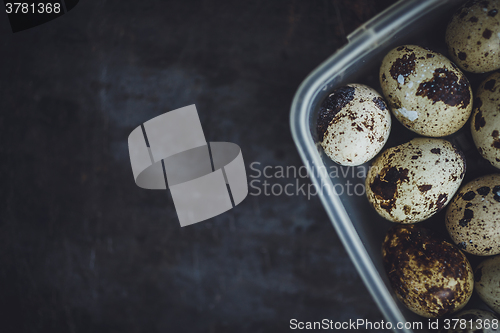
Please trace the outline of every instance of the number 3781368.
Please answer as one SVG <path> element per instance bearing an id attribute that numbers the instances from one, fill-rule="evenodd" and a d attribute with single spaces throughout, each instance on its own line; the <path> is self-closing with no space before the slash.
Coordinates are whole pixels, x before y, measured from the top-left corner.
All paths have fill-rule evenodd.
<path id="1" fill-rule="evenodd" d="M 20 13 L 26 14 L 30 13 L 47 14 L 56 13 L 56 14 L 61 12 L 61 7 L 60 3 L 36 3 L 38 4 L 32 3 L 6 3 L 6 13 L 9 14 L 13 13 L 18 14 L 22 14 Z"/>

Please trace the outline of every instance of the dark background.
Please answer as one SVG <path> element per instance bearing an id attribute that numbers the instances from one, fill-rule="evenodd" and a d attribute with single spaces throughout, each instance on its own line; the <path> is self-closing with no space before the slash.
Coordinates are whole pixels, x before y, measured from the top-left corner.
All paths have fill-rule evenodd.
<path id="1" fill-rule="evenodd" d="M 229 141 L 240 145 L 249 175 L 256 174 L 248 167 L 253 161 L 272 166 L 302 166 L 289 130 L 289 110 L 294 93 L 307 74 L 345 43 L 347 34 L 395 1 L 358 0 L 148 1 L 81 1 L 70 13 L 43 25 L 13 35 L 6 15 L 0 12 L 0 81 L 2 94 L 0 98 L 0 332 L 288 332 L 290 319 L 312 321 L 326 318 L 339 321 L 362 318 L 378 322 L 383 318 L 350 261 L 317 197 L 250 195 L 234 209 L 207 221 L 181 228 L 169 192 L 144 190 L 135 185 L 128 156 L 127 138 L 132 129 L 159 114 L 195 103 L 208 141 Z"/>

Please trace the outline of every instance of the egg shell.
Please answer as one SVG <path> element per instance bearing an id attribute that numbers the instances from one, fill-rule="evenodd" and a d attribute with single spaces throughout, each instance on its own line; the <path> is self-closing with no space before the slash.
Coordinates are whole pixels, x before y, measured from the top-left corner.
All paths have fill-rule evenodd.
<path id="1" fill-rule="evenodd" d="M 348 84 L 333 91 L 323 102 L 320 108 L 318 119 L 317 132 L 319 140 L 327 156 L 340 165 L 351 166 L 360 165 L 372 159 L 383 147 L 389 136 L 391 125 L 391 116 L 386 104 L 381 95 L 373 89 L 365 85 L 359 84 Z"/>
<path id="2" fill-rule="evenodd" d="M 384 262 L 384 267 L 391 285 L 398 299 L 408 308 L 419 315 L 429 318 L 435 318 L 458 311 L 466 305 L 472 294 L 474 281 L 472 268 L 464 254 L 452 244 L 444 240 L 429 230 L 416 225 L 398 225 L 391 228 L 388 232 L 383 243 L 382 253 Z"/>
<path id="3" fill-rule="evenodd" d="M 474 111 L 471 120 L 471 131 L 473 140 L 481 155 L 497 168 L 500 168 L 500 111 L 498 106 L 500 105 L 500 73 L 494 73 L 486 78 L 479 87 L 474 102 Z"/>
<path id="4" fill-rule="evenodd" d="M 472 110 L 472 93 L 469 82 L 463 73 L 451 62 L 444 56 L 436 52 L 414 45 L 403 45 L 392 50 L 384 57 L 380 70 L 380 82 L 384 95 L 393 114 L 407 128 L 423 136 L 438 137 L 449 135 L 459 130 L 467 121 Z"/>
<path id="5" fill-rule="evenodd" d="M 475 289 L 480 298 L 493 310 L 500 315 L 500 255 L 485 260 L 478 265 L 475 272 Z"/>
<path id="6" fill-rule="evenodd" d="M 367 197 L 370 203 L 381 216 L 393 222 L 414 223 L 422 221 L 430 217 L 447 205 L 462 182 L 465 172 L 465 160 L 463 154 L 451 143 L 443 139 L 423 138 L 416 138 L 408 142 L 385 150 L 373 163 L 367 174 L 365 184 Z"/>
<path id="7" fill-rule="evenodd" d="M 456 195 L 448 207 L 445 220 L 447 229 L 452 239 L 459 248 L 464 251 L 479 256 L 486 256 L 500 254 L 500 174 L 494 174 L 477 178 L 460 188 Z"/>
<path id="8" fill-rule="evenodd" d="M 461 68 L 469 72 L 480 73 L 492 71 L 500 68 L 500 1 L 496 0 L 491 0 L 487 1 L 469 1 L 456 11 L 447 27 L 445 37 L 446 42 L 451 59 Z"/>
<path id="9" fill-rule="evenodd" d="M 500 332 L 499 324 L 497 325 L 500 321 L 499 317 L 492 312 L 478 309 L 471 309 L 463 311 L 456 315 L 451 318 L 450 323 L 450 329 L 443 331 L 446 333 L 496 333 Z"/>

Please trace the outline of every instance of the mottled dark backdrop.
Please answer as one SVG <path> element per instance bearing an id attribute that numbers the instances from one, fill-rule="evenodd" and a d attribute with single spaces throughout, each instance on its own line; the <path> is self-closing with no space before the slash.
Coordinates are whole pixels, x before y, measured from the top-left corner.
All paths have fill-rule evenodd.
<path id="1" fill-rule="evenodd" d="M 236 1 L 103 1 L 81 0 L 77 7 L 57 20 L 23 32 L 12 34 L 6 15 L 0 13 L 0 40 L 2 53 L 0 64 L 0 156 L 1 187 L 0 196 L 0 332 L 288 332 L 290 319 L 307 320 L 383 319 L 346 254 L 317 197 L 251 196 L 230 212 L 192 226 L 180 228 L 170 195 L 164 191 L 141 190 L 134 184 L 127 149 L 127 134 L 141 123 L 164 112 L 195 103 L 208 141 L 229 141 L 240 145 L 249 175 L 252 161 L 273 166 L 301 166 L 289 129 L 289 109 L 295 90 L 308 73 L 345 43 L 347 34 L 393 2 L 392 0 Z"/>

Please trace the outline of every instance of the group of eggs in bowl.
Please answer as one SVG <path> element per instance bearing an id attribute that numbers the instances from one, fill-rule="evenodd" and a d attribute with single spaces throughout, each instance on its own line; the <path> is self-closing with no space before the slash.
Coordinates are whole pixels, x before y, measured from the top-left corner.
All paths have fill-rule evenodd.
<path id="1" fill-rule="evenodd" d="M 317 122 L 317 137 L 327 156 L 340 165 L 351 166 L 360 165 L 373 159 L 365 180 L 367 200 L 379 215 L 396 224 L 388 231 L 382 246 L 382 254 L 388 279 L 398 299 L 412 311 L 424 317 L 433 318 L 455 315 L 460 318 L 481 319 L 470 328 L 499 333 L 500 295 L 500 171 L 493 173 L 489 172 L 463 185 L 467 162 L 464 154 L 454 144 L 443 138 L 457 132 L 469 122 L 472 141 L 481 156 L 500 170 L 500 73 L 494 72 L 500 69 L 500 0 L 494 1 L 469 1 L 456 10 L 447 26 L 445 39 L 449 57 L 419 45 L 400 45 L 387 53 L 380 66 L 379 77 L 381 94 L 367 85 L 354 83 L 335 88 L 321 104 Z M 392 117 L 418 136 L 414 139 L 390 148 L 385 147 L 391 131 Z M 448 232 L 446 238 L 420 226 L 419 222 L 425 221 L 441 210 L 445 210 L 444 223 Z M 472 309 L 460 313 L 471 297 L 474 290 L 492 311 Z M 465 73 L 487 73 L 474 92 Z M 486 258 L 473 270 L 467 256 Z M 486 320 L 497 325 L 482 325 Z"/>

